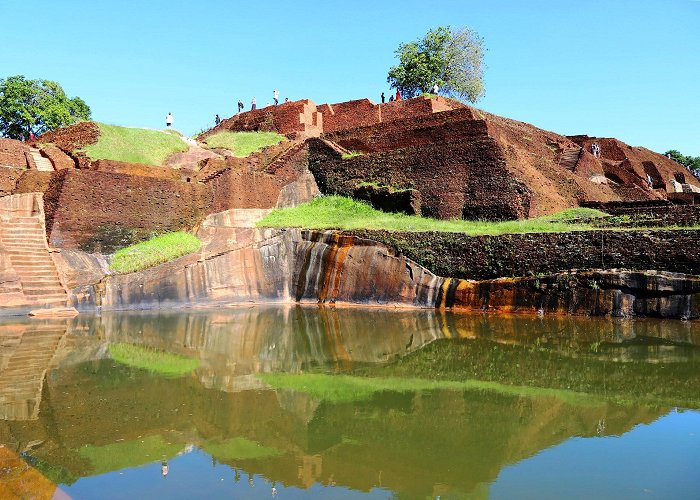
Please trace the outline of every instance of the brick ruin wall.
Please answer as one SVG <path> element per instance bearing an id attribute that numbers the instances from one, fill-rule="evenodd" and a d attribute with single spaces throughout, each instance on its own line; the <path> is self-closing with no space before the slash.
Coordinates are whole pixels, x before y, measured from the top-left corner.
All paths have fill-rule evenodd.
<path id="1" fill-rule="evenodd" d="M 211 204 L 211 195 L 206 186 L 170 180 L 94 171 L 75 170 L 59 172 L 53 175 L 49 184 L 44 191 L 50 244 L 58 247 L 108 253 L 149 237 L 154 233 L 192 229 L 206 214 Z"/>
<path id="2" fill-rule="evenodd" d="M 200 135 L 198 140 L 205 140 L 209 136 L 222 131 L 276 131 L 284 135 L 292 135 L 304 132 L 306 128 L 302 117 L 305 113 L 305 106 L 309 106 L 310 100 L 302 100 L 282 104 L 275 106 L 269 106 L 251 111 L 240 113 L 222 121 L 220 125 Z M 312 107 L 316 106 L 311 103 Z"/>
<path id="3" fill-rule="evenodd" d="M 16 140 L 0 138 L 0 167 L 7 167 L 26 168 L 27 164 L 26 155 L 29 151 L 29 147 L 24 143 Z"/>
<path id="4" fill-rule="evenodd" d="M 440 113 L 418 116 L 414 118 L 337 131 L 330 133 L 324 133 L 322 137 L 338 144 L 344 148 L 352 151 L 367 152 L 375 152 L 388 151 L 413 146 L 420 146 L 436 143 L 470 141 L 476 139 L 485 138 L 488 134 L 488 129 L 484 120 L 477 119 L 471 109 L 465 108 L 457 110 Z"/>
<path id="5" fill-rule="evenodd" d="M 675 205 L 659 199 L 657 203 L 641 202 L 586 203 L 585 206 L 598 209 L 616 217 L 615 224 L 637 227 L 696 226 L 700 220 L 700 205 Z"/>
<path id="6" fill-rule="evenodd" d="M 320 140 L 311 140 L 309 166 L 322 193 L 354 196 L 364 182 L 396 190 L 414 189 L 420 193 L 420 215 L 444 219 L 459 218 L 490 220 L 506 220 L 526 217 L 529 212 L 531 195 L 528 189 L 509 172 L 499 147 L 487 134 L 483 122 L 465 120 L 457 123 L 446 121 L 443 127 L 422 128 L 419 124 L 413 128 L 390 123 L 355 130 L 339 139 L 342 145 L 354 145 L 361 149 L 382 151 L 343 159 L 341 155 Z M 471 138 L 467 141 L 452 142 L 429 140 L 439 133 L 444 137 Z M 393 147 L 402 143 L 416 145 L 397 149 Z M 407 208 L 404 212 L 413 213 Z"/>
<path id="7" fill-rule="evenodd" d="M 214 213 L 235 208 L 272 208 L 276 206 L 279 195 L 284 183 L 274 176 L 263 172 L 257 172 L 246 169 L 228 169 L 207 183 L 213 193 L 213 201 L 209 212 Z"/>
<path id="8" fill-rule="evenodd" d="M 179 170 L 167 167 L 161 167 L 149 165 L 111 160 L 106 160 L 102 159 L 92 162 L 92 169 L 97 171 L 124 174 L 136 176 L 150 177 L 155 178 L 174 180 L 178 181 L 182 178 Z"/>
<path id="9" fill-rule="evenodd" d="M 26 170 L 20 168 L 6 167 L 0 166 L 0 197 L 7 196 L 14 193 L 17 182 Z"/>
<path id="10" fill-rule="evenodd" d="M 41 153 L 49 159 L 54 167 L 57 171 L 69 169 L 74 169 L 76 165 L 75 161 L 58 147 L 51 145 L 49 145 L 42 148 Z"/>
<path id="11" fill-rule="evenodd" d="M 57 129 L 46 133 L 35 139 L 33 144 L 38 147 L 41 144 L 51 143 L 65 152 L 71 152 L 83 148 L 88 145 L 96 143 L 99 137 L 99 126 L 94 122 L 86 121 L 77 123 L 67 127 Z"/>
<path id="12" fill-rule="evenodd" d="M 440 276 L 478 280 L 554 273 L 574 269 L 610 269 L 653 270 L 677 272 L 700 275 L 700 230 L 599 231 L 590 231 L 559 233 L 538 233 L 472 237 L 457 233 L 422 232 L 410 233 L 365 230 L 352 232 L 357 236 L 378 241 L 388 245 Z"/>
<path id="13" fill-rule="evenodd" d="M 326 133 L 344 129 L 376 124 L 381 121 L 379 107 L 375 105 L 368 99 L 357 100 L 334 104 L 325 104 L 318 106 L 317 110 L 323 114 L 323 131 Z"/>

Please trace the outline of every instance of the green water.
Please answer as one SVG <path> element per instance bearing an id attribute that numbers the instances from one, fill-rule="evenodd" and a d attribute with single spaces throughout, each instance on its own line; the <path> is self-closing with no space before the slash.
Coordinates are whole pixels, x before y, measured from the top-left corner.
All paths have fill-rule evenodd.
<path id="1" fill-rule="evenodd" d="M 284 307 L 257 307 L 189 313 L 115 313 L 54 321 L 13 318 L 0 320 L 0 498 L 50 498 L 57 493 L 79 498 L 430 498 L 700 498 L 700 334 L 698 324 L 678 321 L 505 317 L 410 311 Z"/>

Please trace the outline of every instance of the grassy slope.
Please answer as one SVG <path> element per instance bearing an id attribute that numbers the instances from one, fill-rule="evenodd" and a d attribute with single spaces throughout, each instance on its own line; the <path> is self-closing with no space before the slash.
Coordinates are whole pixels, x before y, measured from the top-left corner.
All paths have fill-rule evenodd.
<path id="1" fill-rule="evenodd" d="M 174 456 L 182 449 L 183 445 L 167 443 L 161 436 L 148 436 L 143 438 L 100 446 L 87 445 L 79 449 L 80 456 L 91 463 L 93 475 L 97 475 L 154 462 L 169 459 Z"/>
<path id="2" fill-rule="evenodd" d="M 606 216 L 603 212 L 584 208 L 571 209 L 555 215 L 520 221 L 492 222 L 453 220 L 440 220 L 379 211 L 364 203 L 338 196 L 325 196 L 295 208 L 276 209 L 257 224 L 262 227 L 302 227 L 310 229 L 340 229 L 344 230 L 363 229 L 384 229 L 392 231 L 434 231 L 459 232 L 474 235 L 480 235 L 534 232 L 555 232 L 593 229 L 587 224 L 571 222 L 571 219 L 599 217 Z"/>
<path id="3" fill-rule="evenodd" d="M 125 365 L 145 370 L 168 377 L 177 377 L 190 373 L 196 369 L 199 364 L 199 360 L 176 354 L 161 351 L 137 345 L 119 343 L 109 345 L 109 352 L 113 360 Z"/>
<path id="4" fill-rule="evenodd" d="M 245 157 L 267 146 L 274 145 L 286 140 L 285 136 L 272 132 L 238 132 L 222 131 L 207 137 L 206 142 L 207 147 L 212 148 L 221 148 L 231 150 L 236 157 Z"/>
<path id="5" fill-rule="evenodd" d="M 198 238 L 190 233 L 182 232 L 174 232 L 157 236 L 151 239 L 119 250 L 115 253 L 110 266 L 112 270 L 118 273 L 125 273 L 139 271 L 174 259 L 184 255 L 198 251 L 201 244 Z"/>
<path id="6" fill-rule="evenodd" d="M 601 404 L 601 399 L 584 394 L 566 390 L 521 386 L 512 386 L 489 381 L 471 380 L 431 380 L 427 378 L 367 377 L 347 375 L 270 373 L 257 375 L 266 383 L 276 389 L 289 389 L 307 394 L 316 399 L 334 403 L 340 403 L 367 400 L 376 394 L 384 391 L 401 392 L 413 392 L 427 390 L 485 390 L 510 395 L 535 397 L 554 397 L 577 406 L 596 406 Z"/>
<path id="7" fill-rule="evenodd" d="M 187 144 L 180 139 L 177 134 L 152 130 L 116 126 L 99 123 L 100 135 L 98 142 L 85 148 L 85 152 L 92 160 L 105 159 L 152 165 L 162 165 L 169 156 L 175 153 L 188 150 Z"/>

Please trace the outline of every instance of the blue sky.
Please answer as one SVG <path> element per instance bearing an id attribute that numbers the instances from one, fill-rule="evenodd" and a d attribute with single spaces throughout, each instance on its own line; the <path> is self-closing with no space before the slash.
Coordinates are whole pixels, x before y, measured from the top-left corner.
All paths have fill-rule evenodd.
<path id="1" fill-rule="evenodd" d="M 248 106 L 253 95 L 261 106 L 272 99 L 272 90 L 278 87 L 282 98 L 310 98 L 319 104 L 368 97 L 377 102 L 386 85 L 387 70 L 395 61 L 393 53 L 399 43 L 419 38 L 431 27 L 446 25 L 471 27 L 483 36 L 487 50 L 486 97 L 476 104 L 479 108 L 561 133 L 617 137 L 632 145 L 639 145 L 661 152 L 674 147 L 686 154 L 700 154 L 700 0 L 480 0 L 324 1 L 264 2 L 152 0 L 54 0 L 50 1 L 0 0 L 0 78 L 16 74 L 59 81 L 70 96 L 79 95 L 91 106 L 95 120 L 123 125 L 162 128 L 167 111 L 175 115 L 175 127 L 189 134 L 211 125 L 215 113 L 230 117 L 239 98 Z"/>

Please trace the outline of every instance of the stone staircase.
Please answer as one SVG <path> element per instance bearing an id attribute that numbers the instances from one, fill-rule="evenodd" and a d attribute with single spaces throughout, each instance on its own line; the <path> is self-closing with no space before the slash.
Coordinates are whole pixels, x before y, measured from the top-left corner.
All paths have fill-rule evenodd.
<path id="1" fill-rule="evenodd" d="M 40 219 L 35 216 L 14 216 L 10 221 L 2 223 L 0 235 L 4 249 L 10 260 L 12 267 L 20 277 L 23 294 L 38 306 L 47 307 L 54 305 L 67 306 L 67 295 L 60 282 L 59 277 L 45 240 L 45 233 Z"/>
<path id="2" fill-rule="evenodd" d="M 0 330 L 0 419 L 11 420 L 34 420 L 38 418 L 39 409 L 45 375 L 66 337 L 66 327 L 61 325 L 40 324 L 25 326 L 22 331 Z"/>
<path id="3" fill-rule="evenodd" d="M 41 155 L 40 149 L 34 148 L 30 148 L 29 153 L 37 170 L 50 172 L 54 171 L 53 165 L 49 159 Z"/>
<path id="4" fill-rule="evenodd" d="M 558 164 L 563 167 L 573 172 L 575 169 L 581 156 L 582 151 L 582 147 L 576 147 L 574 148 L 568 148 L 563 150 L 560 154 Z"/>
<path id="5" fill-rule="evenodd" d="M 0 198 L 0 250 L 12 269 L 19 278 L 22 293 L 31 308 L 58 310 L 67 308 L 68 296 L 60 280 L 58 272 L 47 244 L 44 223 L 43 198 L 41 193 L 27 193 Z"/>

